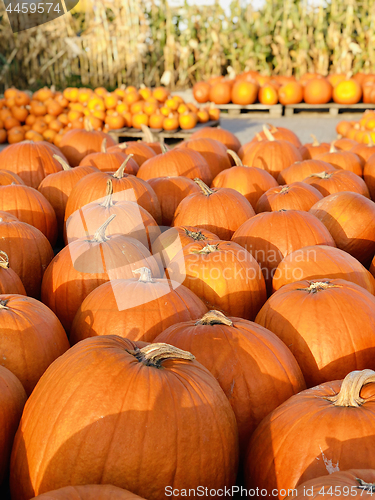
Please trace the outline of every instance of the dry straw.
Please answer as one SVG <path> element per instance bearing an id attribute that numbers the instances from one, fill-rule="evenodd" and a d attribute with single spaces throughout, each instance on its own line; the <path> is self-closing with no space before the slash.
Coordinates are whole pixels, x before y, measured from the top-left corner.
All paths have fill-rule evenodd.
<path id="1" fill-rule="evenodd" d="M 263 7 L 257 11 L 252 8 L 251 1 L 234 0 L 227 14 L 219 5 L 171 7 L 166 0 L 81 0 L 77 10 L 42 26 L 13 35 L 3 11 L 0 26 L 0 89 L 13 85 L 23 88 L 36 88 L 44 85 L 105 87 L 112 88 L 125 84 L 154 86 L 163 83 L 173 88 L 184 87 L 198 80 L 222 73 L 246 70 L 258 70 L 266 74 L 275 73 L 288 75 L 316 71 L 325 74 L 329 72 L 375 71 L 374 46 L 375 0 L 332 0 L 328 2 L 305 0 L 264 0 Z"/>

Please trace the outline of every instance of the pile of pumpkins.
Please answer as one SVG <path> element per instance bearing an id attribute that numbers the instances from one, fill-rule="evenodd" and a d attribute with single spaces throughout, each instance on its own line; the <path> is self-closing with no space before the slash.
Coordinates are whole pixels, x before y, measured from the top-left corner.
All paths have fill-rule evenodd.
<path id="1" fill-rule="evenodd" d="M 46 141 L 24 141 L 6 147 L 0 154 L 0 476 L 2 499 L 160 500 L 170 496 L 230 496 L 245 487 L 250 497 L 302 499 L 334 490 L 337 498 L 372 494 L 375 480 L 375 259 L 375 146 L 341 138 L 330 144 L 316 140 L 304 145 L 291 130 L 270 125 L 242 146 L 237 137 L 225 129 L 204 127 L 172 149 L 156 142 L 136 141 L 118 144 L 102 130 L 73 129 L 63 135 L 59 148 Z"/>
<path id="2" fill-rule="evenodd" d="M 285 105 L 291 105 L 303 102 L 316 105 L 329 103 L 331 101 L 345 105 L 356 104 L 360 102 L 369 103 L 375 103 L 375 74 L 356 73 L 353 77 L 343 74 L 331 74 L 326 77 L 315 73 L 307 73 L 298 80 L 292 76 L 266 76 L 254 71 L 246 71 L 233 78 L 220 76 L 211 78 L 207 81 L 202 81 L 195 84 L 193 88 L 193 95 L 198 103 L 205 103 L 210 102 L 220 105 L 231 103 L 242 105 L 249 105 L 258 102 L 265 105 L 274 105 L 278 103 Z"/>
<path id="3" fill-rule="evenodd" d="M 338 136 L 350 139 L 359 143 L 373 145 L 375 138 L 375 111 L 370 110 L 366 110 L 363 114 L 360 120 L 342 120 L 337 124 L 336 129 Z"/>
<path id="4" fill-rule="evenodd" d="M 137 89 L 132 85 L 109 92 L 104 88 L 100 87 L 93 90 L 86 88 L 66 88 L 62 93 L 49 88 L 43 88 L 32 94 L 12 88 L 5 90 L 4 98 L 0 100 L 0 143 L 14 144 L 24 140 L 47 141 L 58 146 L 64 134 L 73 129 L 90 128 L 107 132 L 127 127 L 137 129 L 147 126 L 155 130 L 174 131 L 178 129 L 193 129 L 197 124 L 219 119 L 220 111 L 214 106 L 197 107 L 194 103 L 186 103 L 179 95 L 172 95 L 164 86 L 153 89 L 145 87 Z"/>

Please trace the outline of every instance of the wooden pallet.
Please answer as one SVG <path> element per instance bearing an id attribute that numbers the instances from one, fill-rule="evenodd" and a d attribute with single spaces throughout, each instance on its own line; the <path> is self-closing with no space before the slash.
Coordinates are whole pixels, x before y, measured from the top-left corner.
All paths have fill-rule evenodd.
<path id="1" fill-rule="evenodd" d="M 358 112 L 359 113 L 363 112 L 367 109 L 375 109 L 375 104 L 370 104 L 360 103 L 352 105 L 347 105 L 339 104 L 331 102 L 331 103 L 317 105 L 302 103 L 291 105 L 285 105 L 284 110 L 284 115 L 287 117 L 293 116 L 295 113 L 302 112 L 328 112 L 332 116 L 337 116 L 341 113 L 350 112 L 354 113 Z"/>
<path id="2" fill-rule="evenodd" d="M 282 116 L 283 108 L 282 104 L 278 104 L 270 106 L 258 103 L 257 104 L 247 105 L 242 106 L 242 105 L 233 104 L 215 105 L 221 111 L 227 111 L 228 115 L 233 115 L 237 116 L 242 113 L 246 113 L 250 114 L 259 112 L 264 114 L 268 113 L 272 117 L 277 118 Z"/>
<path id="3" fill-rule="evenodd" d="M 178 129 L 174 131 L 154 130 L 151 129 L 152 133 L 156 140 L 165 139 L 189 139 L 193 133 L 194 133 L 205 127 L 218 127 L 220 124 L 220 120 L 215 120 L 204 123 L 200 123 L 196 125 L 193 129 L 186 130 Z M 133 128 L 125 128 L 117 130 L 112 130 L 108 132 L 111 136 L 117 143 L 120 142 L 120 138 L 134 138 L 143 139 L 145 138 L 145 134 L 142 130 L 138 130 Z"/>

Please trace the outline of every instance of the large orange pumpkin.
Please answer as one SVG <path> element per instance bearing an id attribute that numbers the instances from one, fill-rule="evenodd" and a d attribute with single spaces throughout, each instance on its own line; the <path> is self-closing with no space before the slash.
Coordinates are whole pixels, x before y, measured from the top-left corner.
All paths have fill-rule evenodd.
<path id="1" fill-rule="evenodd" d="M 362 96 L 362 88 L 360 84 L 356 80 L 352 79 L 348 79 L 342 81 L 336 85 L 333 89 L 333 98 L 334 102 L 341 104 L 357 104 L 361 100 Z"/>
<path id="2" fill-rule="evenodd" d="M 332 98 L 333 88 L 330 82 L 324 78 L 315 78 L 308 81 L 304 87 L 303 92 L 303 98 L 306 103 L 311 104 L 324 104 L 330 102 Z"/>
<path id="3" fill-rule="evenodd" d="M 296 104 L 302 102 L 304 93 L 303 87 L 300 83 L 291 81 L 286 83 L 280 87 L 278 91 L 279 99 L 280 103 L 284 105 L 292 104 Z"/>
<path id="4" fill-rule="evenodd" d="M 89 166 L 94 167 L 103 172 L 116 172 L 127 159 L 126 168 L 126 173 L 136 175 L 139 169 L 139 166 L 132 156 L 127 160 L 128 155 L 122 152 L 110 151 L 106 149 L 106 139 L 104 139 L 101 147 L 101 151 L 89 154 L 80 161 L 79 166 Z"/>
<path id="5" fill-rule="evenodd" d="M 59 156 L 55 155 L 55 158 L 61 163 L 63 170 L 54 174 L 51 174 L 44 179 L 39 186 L 38 190 L 49 202 L 52 206 L 56 215 L 59 236 L 63 233 L 65 211 L 68 198 L 76 183 L 84 177 L 97 171 L 96 167 L 87 166 L 72 168 Z"/>
<path id="6" fill-rule="evenodd" d="M 326 227 L 334 238 L 337 247 L 347 252 L 360 261 L 363 265 L 369 264 L 375 252 L 375 203 L 360 194 L 352 192 L 340 192 L 328 196 L 319 201 L 310 209 L 310 213 L 319 219 Z"/>
<path id="7" fill-rule="evenodd" d="M 231 101 L 235 104 L 246 105 L 253 104 L 257 99 L 259 89 L 259 85 L 254 81 L 239 80 L 233 84 L 231 95 Z"/>
<path id="8" fill-rule="evenodd" d="M 116 335 L 135 341 L 152 342 L 157 335 L 170 326 L 182 322 L 199 319 L 208 310 L 203 302 L 190 290 L 179 282 L 165 279 L 153 278 L 149 268 L 140 268 L 135 273 L 141 276 L 130 279 L 120 279 L 110 283 L 105 283 L 94 290 L 86 297 L 77 312 L 72 327 L 70 339 L 73 344 L 86 338 L 101 335 Z"/>
<path id="9" fill-rule="evenodd" d="M 267 296 L 264 278 L 257 262 L 246 250 L 236 243 L 217 240 L 197 241 L 186 246 L 172 259 L 167 268 L 167 274 L 174 281 L 181 282 L 201 298 L 208 308 L 215 308 L 228 315 L 253 320 L 266 300 Z"/>
<path id="10" fill-rule="evenodd" d="M 375 154 L 375 145 L 371 140 L 369 143 L 365 144 L 360 144 L 356 143 L 350 150 L 351 152 L 356 154 L 365 162 L 367 162 L 372 155 Z"/>
<path id="11" fill-rule="evenodd" d="M 208 164 L 213 179 L 221 172 L 231 167 L 231 162 L 227 153 L 227 149 L 224 144 L 216 140 L 208 138 L 199 138 L 195 139 L 186 140 L 179 144 L 178 148 L 187 148 L 196 151 L 201 154 Z"/>
<path id="12" fill-rule="evenodd" d="M 330 172 L 324 172 L 309 174 L 311 175 L 302 181 L 317 189 L 324 197 L 338 192 L 349 191 L 358 193 L 370 199 L 370 195 L 366 184 L 362 178 L 350 171 L 342 170 L 337 170 Z"/>
<path id="13" fill-rule="evenodd" d="M 68 486 L 39 495 L 34 499 L 41 500 L 142 500 L 142 498 L 127 490 L 106 484 L 107 485 L 92 485 Z"/>
<path id="14" fill-rule="evenodd" d="M 60 163 L 53 157 L 53 153 L 50 147 L 47 143 L 41 142 L 24 141 L 5 148 L 0 153 L 0 168 L 12 171 L 18 175 L 23 180 L 26 185 L 37 189 L 41 181 L 48 175 L 62 170 Z"/>
<path id="15" fill-rule="evenodd" d="M 195 489 L 199 486 L 210 489 L 230 488 L 235 484 L 238 464 L 238 433 L 235 417 L 228 401 L 218 383 L 209 371 L 193 359 L 194 355 L 165 344 L 154 344 L 139 348 L 132 341 L 115 336 L 101 337 L 83 340 L 62 356 L 49 368 L 30 398 L 15 438 L 11 463 L 11 491 L 13 500 L 27 500 L 36 495 L 55 488 L 71 484 L 110 484 L 127 489 L 149 500 L 164 499 L 168 486 L 172 489 Z M 41 437 L 52 433 L 54 440 L 43 440 Z"/>
<path id="16" fill-rule="evenodd" d="M 313 141 L 312 143 L 307 143 L 303 145 L 304 147 L 308 152 L 309 158 L 314 159 L 318 156 L 325 153 L 328 153 L 330 149 L 330 144 L 325 142 L 319 142 L 315 135 L 311 134 Z"/>
<path id="17" fill-rule="evenodd" d="M 268 106 L 277 104 L 279 100 L 277 90 L 271 83 L 261 86 L 258 93 L 258 98 L 260 103 Z"/>
<path id="18" fill-rule="evenodd" d="M 107 147 L 115 146 L 115 142 L 111 136 L 101 131 L 95 131 L 92 126 L 89 120 L 85 120 L 85 125 L 88 129 L 74 129 L 66 133 L 61 140 L 60 145 L 61 151 L 66 157 L 70 165 L 74 167 L 80 164 L 83 158 L 91 153 L 100 152 L 103 140 L 103 139 L 107 139 Z"/>
<path id="19" fill-rule="evenodd" d="M 213 232 L 222 240 L 229 240 L 238 227 L 244 222 L 255 215 L 254 211 L 248 200 L 241 194 L 231 189 L 225 188 L 210 188 L 199 179 L 194 179 L 200 188 L 200 192 L 192 194 L 183 199 L 177 207 L 173 221 L 173 226 L 193 225 L 201 227 Z"/>
<path id="20" fill-rule="evenodd" d="M 203 127 L 198 130 L 191 135 L 190 139 L 204 138 L 208 138 L 216 140 L 224 144 L 228 150 L 229 149 L 233 150 L 237 153 L 241 146 L 241 144 L 239 140 L 236 135 L 227 130 L 221 128 L 213 127 Z"/>
<path id="21" fill-rule="evenodd" d="M 256 213 L 275 211 L 283 209 L 288 210 L 296 210 L 309 211 L 312 206 L 324 196 L 314 187 L 312 189 L 302 182 L 295 182 L 288 185 L 272 187 L 261 196 L 258 201 L 255 209 Z"/>
<path id="22" fill-rule="evenodd" d="M 219 188 L 230 188 L 235 190 L 244 196 L 249 201 L 254 209 L 259 199 L 268 189 L 279 186 L 277 182 L 272 175 L 262 169 L 243 165 L 241 160 L 234 151 L 228 150 L 228 152 L 235 161 L 235 166 L 219 173 L 213 180 L 212 187 Z"/>
<path id="23" fill-rule="evenodd" d="M 16 216 L 22 222 L 28 223 L 41 231 L 47 238 L 50 242 L 52 246 L 56 243 L 58 230 L 56 216 L 53 208 L 47 199 L 37 190 L 25 185 L 12 184 L 0 187 L 0 210 Z"/>
<path id="24" fill-rule="evenodd" d="M 195 99 L 198 103 L 204 103 L 208 102 L 209 98 L 210 84 L 206 82 L 198 82 L 194 84 L 193 89 L 193 95 Z"/>
<path id="25" fill-rule="evenodd" d="M 284 210 L 276 212 L 265 212 L 257 215 L 241 225 L 233 235 L 232 240 L 248 250 L 261 266 L 266 282 L 268 290 L 271 290 L 273 275 L 278 265 L 285 256 L 298 249 L 306 246 L 317 245 L 324 245 L 335 246 L 334 240 L 324 225 L 315 217 L 309 213 L 295 210 Z"/>
<path id="26" fill-rule="evenodd" d="M 291 130 L 287 128 L 283 127 L 277 127 L 271 124 L 266 124 L 260 132 L 255 136 L 251 142 L 259 142 L 260 137 L 261 139 L 270 140 L 270 135 L 266 133 L 267 128 L 272 135 L 274 139 L 288 141 L 294 145 L 295 147 L 300 148 L 302 144 L 297 135 Z"/>
<path id="27" fill-rule="evenodd" d="M 143 266 L 149 266 L 155 276 L 160 276 L 160 267 L 145 246 L 136 239 L 118 234 L 110 236 L 106 236 L 106 228 L 117 214 L 112 214 L 106 222 L 99 227 L 95 234 L 75 240 L 61 250 L 49 265 L 44 275 L 42 285 L 42 300 L 59 318 L 68 333 L 76 312 L 83 301 L 89 293 L 103 283 L 116 279 L 133 277 L 132 271 Z M 68 300 L 63 299 L 68 296 Z"/>
<path id="28" fill-rule="evenodd" d="M 332 145 L 329 152 L 320 155 L 315 158 L 328 163 L 329 163 L 337 169 L 341 169 L 350 171 L 361 177 L 362 177 L 363 173 L 364 162 L 359 156 L 354 153 L 350 151 L 338 150 Z"/>
<path id="29" fill-rule="evenodd" d="M 145 142 L 139 141 L 128 141 L 130 142 L 121 143 L 114 146 L 108 148 L 108 152 L 120 152 L 126 155 L 132 155 L 133 160 L 135 161 L 138 166 L 140 166 L 147 160 L 156 156 L 156 152 Z"/>
<path id="30" fill-rule="evenodd" d="M 254 167 L 262 168 L 268 172 L 276 179 L 281 171 L 287 168 L 295 162 L 303 160 L 301 154 L 297 148 L 293 144 L 286 140 L 275 140 L 271 132 L 265 127 L 263 129 L 268 140 L 259 142 L 254 144 L 253 148 L 247 150 L 247 151 L 242 158 L 242 162 L 246 165 L 250 165 Z"/>
<path id="31" fill-rule="evenodd" d="M 44 234 L 36 228 L 26 223 L 21 222 L 14 216 L 5 212 L 0 212 L 0 222 L 1 250 L 5 252 L 9 258 L 10 267 L 15 271 L 20 278 L 28 295 L 38 299 L 40 296 L 42 277 L 54 254 L 51 246 Z"/>
<path id="32" fill-rule="evenodd" d="M 375 320 L 375 297 L 359 285 L 340 279 L 300 281 L 284 285 L 270 297 L 257 316 L 255 322 L 274 332 L 290 349 L 297 359 L 305 378 L 307 386 L 311 387 L 346 375 L 348 371 L 375 367 L 375 339 L 372 326 Z M 336 332 L 340 332 L 340 341 L 337 342 Z M 355 311 L 361 311 L 360 316 Z"/>
<path id="33" fill-rule="evenodd" d="M 298 161 L 294 163 L 280 173 L 277 180 L 280 185 L 289 184 L 302 181 L 309 176 L 316 173 L 325 172 L 331 173 L 337 169 L 334 166 L 327 162 L 315 159 L 307 159 L 309 160 Z"/>
<path id="34" fill-rule="evenodd" d="M 283 499 L 289 490 L 306 481 L 325 476 L 328 480 L 334 476 L 330 473 L 340 470 L 344 471 L 354 467 L 375 469 L 375 459 L 370 451 L 375 445 L 374 429 L 375 415 L 375 374 L 371 369 L 360 372 L 350 372 L 343 381 L 335 380 L 301 392 L 283 403 L 263 420 L 253 435 L 248 450 L 245 469 L 246 487 L 253 488 L 266 489 L 269 497 Z M 357 496 L 368 497 L 367 491 L 360 489 Z M 342 492 L 336 490 L 339 499 Z M 297 498 L 295 491 L 292 498 Z M 369 450 L 365 455 L 363 449 Z"/>
<path id="35" fill-rule="evenodd" d="M 166 151 L 162 154 L 150 159 L 143 163 L 138 172 L 137 177 L 144 180 L 147 180 L 159 177 L 174 176 L 184 176 L 192 179 L 196 177 L 201 178 L 204 182 L 209 183 L 212 181 L 212 176 L 207 162 L 201 154 L 196 151 L 185 148 L 183 149 L 175 149 L 170 151 Z"/>
<path id="36" fill-rule="evenodd" d="M 1 365 L 6 367 L 16 375 L 23 385 L 27 395 L 31 393 L 41 376 L 52 362 L 70 347 L 65 331 L 56 316 L 42 303 L 32 298 L 18 295 L 5 294 L 0 296 L 0 315 L 1 321 L 0 344 L 0 353 Z"/>
<path id="37" fill-rule="evenodd" d="M 358 496 L 365 496 L 372 495 L 374 491 L 375 477 L 375 471 L 372 469 L 352 469 L 343 471 L 337 470 L 329 474 L 306 481 L 301 484 L 285 498 L 289 500 L 292 498 L 298 500 L 310 498 L 311 500 L 322 499 L 334 492 L 335 496 L 338 500 L 353 499 Z"/>
<path id="38" fill-rule="evenodd" d="M 8 255 L 4 252 L 0 250 L 0 294 L 13 294 L 26 295 L 26 292 L 21 280 L 14 270 L 10 268 L 9 263 L 9 259 Z"/>
<path id="39" fill-rule="evenodd" d="M 216 104 L 227 104 L 231 102 L 231 98 L 232 96 L 231 92 L 232 88 L 230 83 L 226 81 L 222 81 L 212 84 L 209 90 L 209 100 Z"/>
<path id="40" fill-rule="evenodd" d="M 274 334 L 250 321 L 234 317 L 227 317 L 218 311 L 211 310 L 198 321 L 190 321 L 173 325 L 156 338 L 154 342 L 165 342 L 193 353 L 198 361 L 210 371 L 218 381 L 230 402 L 236 417 L 239 431 L 240 447 L 243 456 L 253 432 L 264 417 L 287 399 L 305 388 L 304 380 L 298 364 L 288 349 Z M 236 360 L 233 364 L 227 360 Z"/>
<path id="41" fill-rule="evenodd" d="M 89 175 L 82 179 L 73 187 L 66 206 L 65 217 L 65 222 L 77 210 L 87 204 L 102 198 L 105 192 L 108 180 L 112 180 L 113 190 L 118 200 L 129 201 L 136 202 L 153 216 L 157 223 L 161 223 L 161 211 L 158 199 L 150 184 L 143 180 L 130 174 L 125 173 L 126 163 L 125 161 L 115 174 L 101 172 L 97 172 Z"/>
<path id="42" fill-rule="evenodd" d="M 3 366 L 0 365 L 0 401 L 1 409 L 0 420 L 1 424 L 0 441 L 0 485 L 2 485 L 8 473 L 11 453 L 13 442 L 27 397 L 24 389 L 21 383 L 13 373 Z"/>
<path id="43" fill-rule="evenodd" d="M 356 259 L 346 252 L 334 247 L 322 245 L 316 245 L 302 248 L 295 251 L 285 257 L 278 266 L 274 274 L 272 286 L 274 292 L 287 284 L 303 280 L 318 280 L 339 279 L 349 281 L 363 287 L 371 294 L 375 295 L 375 281 L 369 271 Z"/>
<path id="44" fill-rule="evenodd" d="M 113 185 L 110 178 L 107 182 L 107 187 L 106 191 L 101 198 L 83 206 L 72 214 L 67 221 L 65 236 L 65 241 L 70 243 L 82 237 L 88 237 L 94 234 L 97 228 L 105 222 L 111 215 L 116 214 L 115 218 L 106 231 L 107 236 L 116 234 L 120 234 L 134 238 L 139 241 L 147 248 L 151 249 L 153 241 L 160 235 L 160 230 L 156 222 L 150 214 L 140 206 L 132 202 L 118 200 L 115 193 L 113 195 Z"/>
<path id="45" fill-rule="evenodd" d="M 153 255 L 161 259 L 162 264 L 166 269 L 168 266 L 170 261 L 176 256 L 178 252 L 191 243 L 202 241 L 208 242 L 208 240 L 219 239 L 217 235 L 203 228 L 188 226 L 180 226 L 176 227 L 173 227 L 162 233 L 155 241 L 152 246 L 152 251 Z"/>
<path id="46" fill-rule="evenodd" d="M 160 204 L 162 215 L 162 226 L 171 226 L 175 212 L 180 202 L 189 195 L 193 193 L 200 192 L 199 186 L 191 179 L 181 176 L 170 176 L 166 177 L 158 177 L 147 181 L 155 192 L 158 198 Z"/>

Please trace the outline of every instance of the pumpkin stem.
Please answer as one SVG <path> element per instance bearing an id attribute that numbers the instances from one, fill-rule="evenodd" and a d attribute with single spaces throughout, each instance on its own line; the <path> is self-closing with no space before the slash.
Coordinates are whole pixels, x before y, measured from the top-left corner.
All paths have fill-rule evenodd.
<path id="1" fill-rule="evenodd" d="M 101 206 L 108 209 L 109 207 L 113 206 L 112 198 L 113 194 L 113 184 L 111 179 L 108 179 L 107 182 L 106 187 L 106 191 L 105 198 Z"/>
<path id="2" fill-rule="evenodd" d="M 137 347 L 132 351 L 127 351 L 131 354 L 136 357 L 139 362 L 141 362 L 147 366 L 151 366 L 157 368 L 161 368 L 161 364 L 166 360 L 171 359 L 183 359 L 191 361 L 195 359 L 195 356 L 189 352 L 180 349 L 165 343 L 153 343 L 155 344 L 150 344 L 140 349 Z"/>
<path id="3" fill-rule="evenodd" d="M 123 163 L 119 168 L 113 175 L 113 177 L 119 179 L 123 178 L 124 174 L 124 169 L 125 171 L 126 166 L 130 159 L 131 158 L 133 157 L 133 154 L 129 154 Z"/>
<path id="4" fill-rule="evenodd" d="M 319 293 L 317 292 L 323 291 L 330 288 L 341 288 L 339 287 L 341 286 L 330 283 L 330 281 L 318 281 L 314 282 L 309 282 L 309 286 L 308 287 L 302 288 L 297 289 L 297 290 L 302 291 L 306 291 L 309 293 Z"/>
<path id="5" fill-rule="evenodd" d="M 8 269 L 9 267 L 9 258 L 7 254 L 3 251 L 0 251 L 0 266 L 1 268 Z"/>
<path id="6" fill-rule="evenodd" d="M 72 169 L 65 160 L 58 155 L 56 155 L 56 154 L 52 156 L 60 163 L 64 171 L 68 171 Z"/>
<path id="7" fill-rule="evenodd" d="M 276 128 L 274 125 L 267 123 L 268 124 L 266 124 L 268 128 L 269 126 L 269 131 L 273 134 L 277 132 L 278 132 L 277 126 Z"/>
<path id="8" fill-rule="evenodd" d="M 317 147 L 320 146 L 320 143 L 317 138 L 314 134 L 310 134 L 311 138 L 312 136 L 313 141 L 312 145 L 313 147 Z"/>
<path id="9" fill-rule="evenodd" d="M 195 178 L 194 181 L 200 187 L 203 194 L 207 196 L 214 194 L 214 191 L 209 188 L 201 179 L 197 178 Z"/>
<path id="10" fill-rule="evenodd" d="M 128 146 L 129 145 L 125 142 L 121 143 L 116 146 L 119 147 L 121 149 L 126 149 Z"/>
<path id="11" fill-rule="evenodd" d="M 232 157 L 234 161 L 236 166 L 243 166 L 242 160 L 240 158 L 237 154 L 237 153 L 232 150 L 228 149 L 227 151 L 227 155 L 228 154 Z"/>
<path id="12" fill-rule="evenodd" d="M 359 478 L 355 478 L 356 480 L 359 484 L 360 485 L 356 487 L 359 489 L 362 489 L 369 492 L 374 493 L 375 493 L 375 483 L 367 483 L 361 479 Z"/>
<path id="13" fill-rule="evenodd" d="M 360 397 L 360 391 L 364 385 L 375 381 L 375 371 L 368 369 L 360 371 L 352 371 L 343 379 L 339 393 L 333 396 L 324 398 L 331 402 L 336 406 L 347 407 L 359 407 L 366 401 Z"/>
<path id="14" fill-rule="evenodd" d="M 103 153 L 107 153 L 107 140 L 108 139 L 104 138 L 101 145 L 101 152 Z"/>
<path id="15" fill-rule="evenodd" d="M 141 125 L 141 129 L 144 135 L 145 141 L 146 143 L 150 143 L 155 142 L 155 139 L 153 134 L 149 127 L 143 124 Z"/>
<path id="16" fill-rule="evenodd" d="M 107 221 L 102 224 L 96 232 L 95 232 L 93 241 L 94 241 L 98 243 L 102 243 L 108 240 L 109 239 L 106 235 L 106 230 L 111 221 L 116 217 L 116 214 L 112 214 L 107 220 Z"/>
<path id="17" fill-rule="evenodd" d="M 266 125 L 263 125 L 263 131 L 265 136 L 267 140 L 271 141 L 275 141 L 275 139 L 271 132 L 267 127 Z"/>
<path id="18" fill-rule="evenodd" d="M 332 174 L 333 173 L 325 172 L 321 172 L 317 173 L 314 173 L 309 175 L 310 178 L 314 178 L 314 177 L 322 179 L 327 179 L 331 178 Z"/>
<path id="19" fill-rule="evenodd" d="M 189 237 L 190 237 L 196 241 L 207 240 L 208 238 L 200 231 L 191 231 L 186 228 L 184 228 L 185 234 Z"/>
<path id="20" fill-rule="evenodd" d="M 368 135 L 369 141 L 367 145 L 369 147 L 373 147 L 375 145 L 373 140 L 372 137 L 371 133 L 366 134 Z"/>
<path id="21" fill-rule="evenodd" d="M 137 281 L 141 282 L 148 283 L 153 283 L 154 281 L 152 278 L 151 270 L 149 268 L 143 267 L 132 271 L 134 275 L 135 274 L 140 274 L 139 280 Z"/>
<path id="22" fill-rule="evenodd" d="M 90 132 L 94 131 L 93 125 L 92 124 L 88 117 L 85 117 L 84 122 L 84 126 L 85 130 Z"/>
<path id="23" fill-rule="evenodd" d="M 219 244 L 214 245 L 210 244 L 205 244 L 207 245 L 203 248 L 199 250 L 192 250 L 191 253 L 198 254 L 202 254 L 206 255 L 216 251 L 218 250 Z"/>
<path id="24" fill-rule="evenodd" d="M 335 146 L 334 142 L 332 142 L 331 145 L 329 152 L 331 153 L 335 153 L 338 152 L 338 151 Z"/>
<path id="25" fill-rule="evenodd" d="M 212 310 L 207 313 L 199 320 L 194 324 L 197 325 L 213 325 L 220 324 L 230 326 L 234 325 L 232 324 L 234 323 L 221 312 L 216 310 Z"/>
<path id="26" fill-rule="evenodd" d="M 0 300 L 0 309 L 10 309 L 7 306 L 7 304 L 9 300 L 10 299 L 5 299 L 7 300 Z"/>
<path id="27" fill-rule="evenodd" d="M 261 135 L 259 134 L 261 133 L 256 133 L 255 136 L 257 138 L 258 142 L 264 141 L 263 140 L 263 139 Z"/>
<path id="28" fill-rule="evenodd" d="M 169 150 L 166 145 L 165 143 L 160 141 L 160 145 L 162 153 L 163 154 L 167 153 Z"/>
<path id="29" fill-rule="evenodd" d="M 290 186 L 289 185 L 285 185 L 285 187 L 284 185 L 279 193 L 280 194 L 284 194 L 288 193 L 288 192 L 290 188 Z"/>

